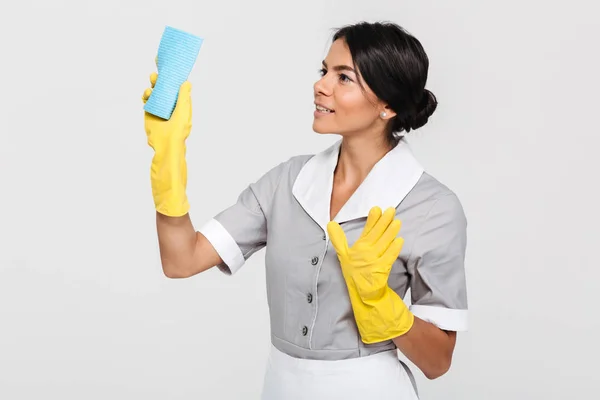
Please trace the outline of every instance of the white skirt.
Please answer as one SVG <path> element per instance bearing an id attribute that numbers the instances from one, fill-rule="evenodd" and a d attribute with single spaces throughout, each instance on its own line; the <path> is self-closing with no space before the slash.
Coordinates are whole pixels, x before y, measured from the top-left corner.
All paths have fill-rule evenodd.
<path id="1" fill-rule="evenodd" d="M 300 359 L 289 356 L 272 346 L 268 360 L 261 400 L 365 400 L 369 399 L 386 400 L 418 400 L 418 396 L 413 385 L 409 369 L 398 359 L 396 350 L 384 352 L 369 356 L 345 360 L 331 361 Z"/>

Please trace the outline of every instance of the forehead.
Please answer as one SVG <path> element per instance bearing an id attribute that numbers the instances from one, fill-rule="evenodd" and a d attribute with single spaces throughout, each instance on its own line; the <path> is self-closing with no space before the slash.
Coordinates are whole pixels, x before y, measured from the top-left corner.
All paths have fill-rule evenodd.
<path id="1" fill-rule="evenodd" d="M 363 92 L 370 102 L 377 101 L 376 97 L 361 75 L 361 72 L 359 68 L 354 66 L 354 63 L 349 49 L 344 39 L 339 39 L 333 42 L 325 59 L 328 68 L 334 68 L 342 66 L 347 66 L 353 68 L 355 72 L 354 75 L 350 74 L 359 84 Z M 346 70 L 344 73 L 348 73 Z"/>
<path id="2" fill-rule="evenodd" d="M 327 64 L 332 65 L 346 65 L 351 67 L 353 66 L 353 62 L 351 54 L 347 45 L 343 39 L 339 39 L 333 42 L 328 52 L 326 59 Z"/>

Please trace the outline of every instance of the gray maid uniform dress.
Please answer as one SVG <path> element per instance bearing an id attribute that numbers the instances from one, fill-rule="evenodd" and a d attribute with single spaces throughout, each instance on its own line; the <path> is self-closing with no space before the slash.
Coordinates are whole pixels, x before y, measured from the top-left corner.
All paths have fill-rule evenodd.
<path id="1" fill-rule="evenodd" d="M 342 140 L 320 153 L 293 157 L 276 166 L 242 191 L 236 203 L 220 212 L 200 229 L 224 261 L 218 268 L 226 274 L 235 274 L 250 256 L 265 246 L 266 286 L 270 316 L 272 345 L 263 390 L 263 400 L 374 399 L 418 399 L 413 377 L 407 366 L 399 361 L 393 340 L 367 345 L 360 340 L 339 262 L 327 234 L 333 177 Z M 378 162 L 334 219 L 342 225 L 351 246 L 361 233 L 369 211 L 373 206 L 397 208 L 396 218 L 402 221 L 401 235 L 405 240 L 403 248 L 392 269 L 388 285 L 403 298 L 410 287 L 411 310 L 416 316 L 445 330 L 460 331 L 467 329 L 467 298 L 464 266 L 467 222 L 460 202 L 455 193 L 424 171 L 405 141 L 401 141 Z"/>

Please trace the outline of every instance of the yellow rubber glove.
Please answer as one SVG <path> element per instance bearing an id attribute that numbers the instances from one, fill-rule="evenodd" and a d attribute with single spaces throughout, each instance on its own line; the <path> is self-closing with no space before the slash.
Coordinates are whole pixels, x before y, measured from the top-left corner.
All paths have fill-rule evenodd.
<path id="1" fill-rule="evenodd" d="M 165 120 L 144 111 L 144 123 L 149 145 L 153 148 L 155 152 L 151 165 L 151 185 L 156 210 L 162 214 L 175 217 L 185 215 L 190 208 L 186 192 L 187 180 L 186 148 L 185 141 L 191 132 L 192 122 L 191 89 L 191 84 L 186 81 L 181 85 L 176 106 L 170 120 Z M 158 76 L 156 72 L 150 75 L 151 88 L 145 90 L 142 99 L 145 104 L 151 94 Z"/>
<path id="2" fill-rule="evenodd" d="M 401 222 L 395 219 L 395 208 L 389 208 L 383 213 L 379 207 L 373 207 L 370 211 L 363 231 L 352 247 L 348 247 L 346 236 L 340 225 L 334 221 L 330 221 L 327 228 L 332 244 L 338 256 L 343 274 L 349 293 L 351 303 L 361 338 L 364 343 L 375 343 L 395 338 L 408 332 L 414 323 L 414 316 L 407 307 L 402 298 L 388 286 L 388 278 L 393 264 L 400 252 L 404 242 L 402 238 L 397 236 L 400 230 Z"/>

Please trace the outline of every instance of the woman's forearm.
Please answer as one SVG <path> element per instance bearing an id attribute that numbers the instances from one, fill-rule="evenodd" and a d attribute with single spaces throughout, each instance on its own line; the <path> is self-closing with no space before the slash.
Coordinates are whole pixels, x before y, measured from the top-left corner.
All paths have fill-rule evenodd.
<path id="1" fill-rule="evenodd" d="M 196 232 L 190 219 L 189 214 L 179 217 L 171 217 L 163 215 L 157 212 L 156 217 L 157 230 L 161 261 L 164 272 L 166 276 L 174 278 L 183 277 L 187 277 L 187 271 L 192 261 L 196 244 Z"/>
<path id="2" fill-rule="evenodd" d="M 434 379 L 440 377 L 449 370 L 451 363 L 456 340 L 456 333 L 443 331 L 434 325 L 415 316 L 413 325 L 407 333 L 393 339 L 394 342 L 400 351 L 414 364 L 421 370 L 428 379 Z"/>

